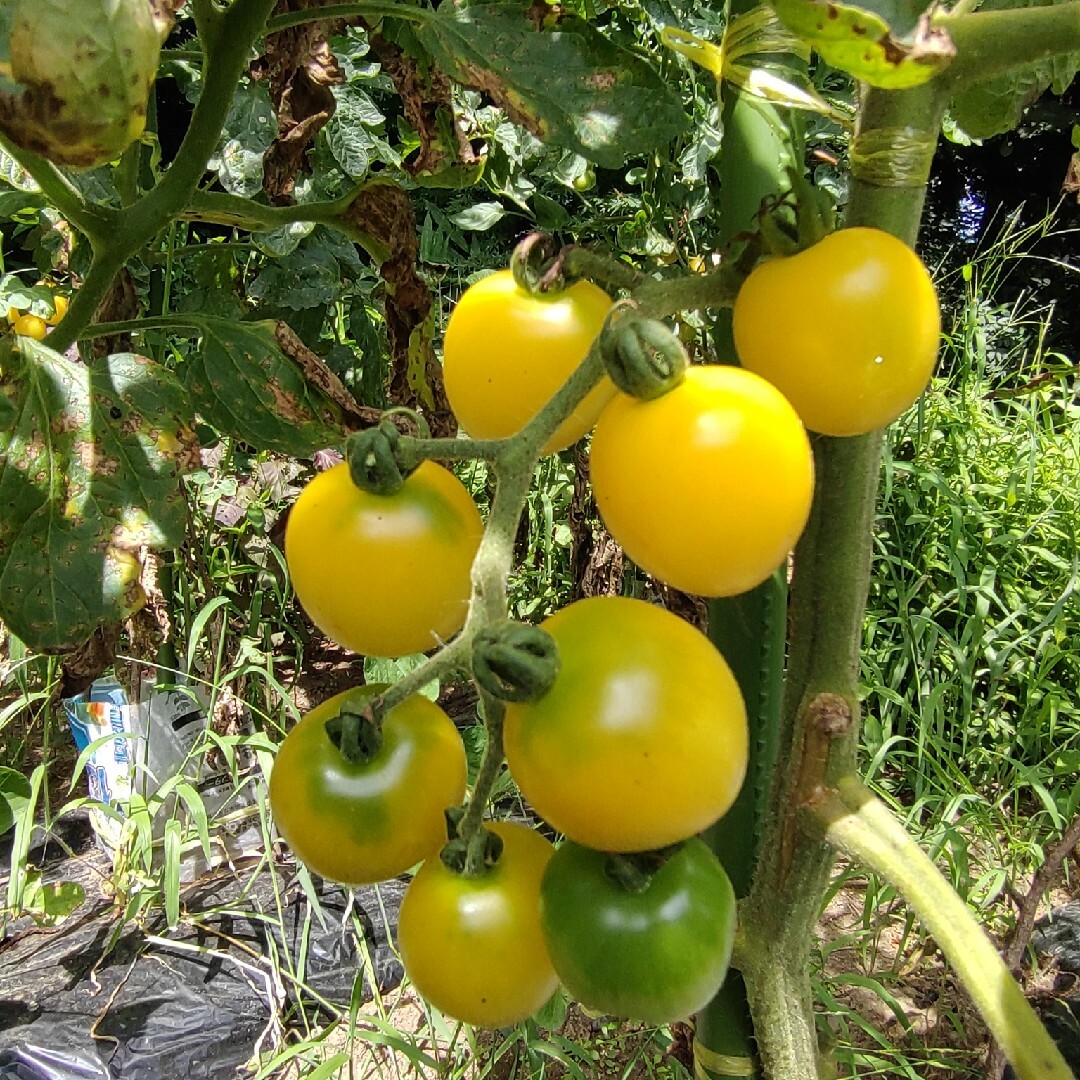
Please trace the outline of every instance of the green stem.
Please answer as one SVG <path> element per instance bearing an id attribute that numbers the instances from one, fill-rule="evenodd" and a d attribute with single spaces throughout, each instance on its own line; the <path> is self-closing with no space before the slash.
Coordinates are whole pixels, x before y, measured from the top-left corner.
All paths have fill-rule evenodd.
<path id="1" fill-rule="evenodd" d="M 815 438 L 816 492 L 810 521 L 796 550 L 790 612 L 791 646 L 780 736 L 779 760 L 786 764 L 776 776 L 754 885 L 741 910 L 744 941 L 744 971 L 763 1067 L 770 1080 L 807 1080 L 818 1075 L 816 1028 L 809 974 L 812 936 L 832 867 L 832 849 L 807 831 L 802 808 L 838 777 L 854 772 L 858 732 L 858 673 L 862 623 L 870 571 L 873 519 L 878 483 L 882 440 L 880 432 L 855 439 Z M 885 178 L 853 175 L 846 223 L 875 225 L 912 244 L 917 233 L 926 187 L 907 178 L 904 186 L 890 186 Z M 860 113 L 860 133 L 905 127 L 925 136 L 929 155 L 938 132 L 946 94 L 934 83 L 911 91 L 867 91 Z"/>
<path id="2" fill-rule="evenodd" d="M 947 30 L 957 50 L 956 57 L 939 78 L 939 82 L 953 92 L 975 82 L 1006 73 L 1018 67 L 1067 53 L 1080 51 L 1080 0 L 1044 6 L 1002 9 L 938 16 L 933 25 Z"/>
<path id="3" fill-rule="evenodd" d="M 507 445 L 507 439 L 483 440 L 476 440 L 465 438 L 434 438 L 426 439 L 403 436 L 399 444 L 399 452 L 401 461 L 407 472 L 424 460 L 449 461 L 462 461 L 479 460 L 494 461 Z"/>
<path id="4" fill-rule="evenodd" d="M 486 743 L 475 784 L 465 812 L 459 824 L 459 835 L 468 841 L 473 839 L 482 827 L 484 813 L 500 775 L 504 759 L 503 732 L 505 713 L 505 703 L 481 691 L 486 737 Z M 483 870 L 480 855 L 483 847 L 474 842 L 468 845 L 465 869 L 465 876 L 475 876 Z"/>
<path id="5" fill-rule="evenodd" d="M 204 332 L 202 320 L 197 316 L 167 315 L 169 316 L 150 316 L 137 319 L 90 324 L 78 336 L 78 340 L 91 340 L 95 338 L 137 332 L 154 329 L 167 329 L 179 332 L 183 330 L 190 331 L 192 337 Z"/>
<path id="6" fill-rule="evenodd" d="M 362 0 L 362 2 L 347 4 L 334 4 L 292 12 L 275 17 L 267 22 L 265 31 L 267 35 L 310 22 L 317 21 L 362 18 L 370 20 L 382 17 L 392 17 L 415 22 L 425 22 L 433 17 L 432 10 L 389 0 Z"/>
<path id="7" fill-rule="evenodd" d="M 439 650 L 371 700 L 371 706 L 374 717 L 379 718 L 436 679 L 440 679 L 466 667 L 471 644 L 470 640 L 463 634 Z"/>
<path id="8" fill-rule="evenodd" d="M 612 290 L 628 290 L 644 315 L 657 318 L 689 310 L 731 307 L 756 255 L 756 251 L 743 253 L 735 262 L 703 275 L 683 275 L 668 279 L 657 279 L 625 263 L 580 247 L 571 247 L 561 254 L 564 271 L 568 277 L 588 278 Z"/>
<path id="9" fill-rule="evenodd" d="M 1074 1080 L 1073 1074 L 987 935 L 964 902 L 894 815 L 852 775 L 838 780 L 836 792 L 827 792 L 808 808 L 827 843 L 856 860 L 894 886 L 933 937 L 966 988 L 985 1022 L 1015 1069 L 1019 1080 Z"/>
<path id="10" fill-rule="evenodd" d="M 268 231 L 297 222 L 312 222 L 336 228 L 361 245 L 374 261 L 382 263 L 390 256 L 388 250 L 368 234 L 352 225 L 345 216 L 351 204 L 362 190 L 362 186 L 336 200 L 288 206 L 268 206 L 243 197 L 225 193 L 197 190 L 192 193 L 185 209 L 178 215 L 185 220 L 198 220 L 242 229 L 249 232 Z"/>

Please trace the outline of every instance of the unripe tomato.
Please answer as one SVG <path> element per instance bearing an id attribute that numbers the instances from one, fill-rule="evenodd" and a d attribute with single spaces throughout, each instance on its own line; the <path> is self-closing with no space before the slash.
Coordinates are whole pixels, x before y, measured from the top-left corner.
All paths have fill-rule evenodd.
<path id="1" fill-rule="evenodd" d="M 764 581 L 788 555 L 805 526 L 813 495 L 813 461 L 808 439 L 798 416 L 780 392 L 759 376 L 733 366 L 691 366 L 682 384 L 656 400 L 641 401 L 619 394 L 603 412 L 593 435 L 590 469 L 598 510 L 610 533 L 639 566 L 665 583 L 689 593 L 715 597 L 739 594 Z"/>
<path id="2" fill-rule="evenodd" d="M 872 228 L 858 227 L 836 231 L 815 245 L 791 257 L 773 259 L 755 268 L 742 287 L 734 305 L 733 328 L 736 347 L 743 366 L 769 380 L 789 399 L 808 429 L 832 436 L 860 435 L 890 423 L 918 399 L 933 371 L 940 342 L 940 311 L 934 286 L 924 264 L 908 246 L 891 234 Z"/>
<path id="3" fill-rule="evenodd" d="M 14 322 L 13 329 L 17 335 L 33 338 L 40 341 L 44 339 L 49 330 L 44 319 L 32 314 L 20 315 Z"/>
<path id="4" fill-rule="evenodd" d="M 455 306 L 446 329 L 443 360 L 445 386 L 449 402 L 464 431 L 476 439 L 495 439 L 513 436 L 542 408 L 585 358 L 592 343 L 602 327 L 611 304 L 610 296 L 588 281 L 578 281 L 561 292 L 537 297 L 516 285 L 511 270 L 491 274 L 469 287 Z M 613 385 L 605 376 L 555 432 L 543 449 L 548 454 L 573 444 L 591 429 L 604 405 L 616 393 Z"/>
<path id="5" fill-rule="evenodd" d="M 466 617 L 471 589 L 470 569 L 482 536 L 483 522 L 473 501 L 459 480 L 444 468 L 428 460 L 407 477 L 401 490 L 392 495 L 372 495 L 353 485 L 346 462 L 315 476 L 300 495 L 290 512 L 285 539 L 286 560 L 297 597 L 316 626 L 338 643 L 358 653 L 390 657 L 431 650 L 459 631 Z"/>
<path id="6" fill-rule="evenodd" d="M 309 869 L 326 878 L 354 886 L 393 878 L 434 853 L 447 841 L 444 811 L 460 803 L 465 794 L 467 766 L 462 740 L 451 720 L 436 704 L 417 694 L 389 711 L 382 722 L 382 747 L 365 763 L 350 762 L 335 747 L 324 726 L 347 705 L 358 709 L 385 687 L 370 685 L 347 690 L 309 711 L 287 735 L 278 752 L 271 775 L 269 790 L 271 809 L 280 834 Z"/>
<path id="7" fill-rule="evenodd" d="M 747 718 L 739 686 L 723 657 L 705 635 L 672 613 L 640 600 L 618 597 L 595 597 L 573 603 L 540 624 L 557 644 L 561 668 L 550 690 L 536 701 L 507 704 L 504 733 L 506 760 L 523 794 L 541 816 L 573 840 L 599 850 L 630 852 L 662 847 L 695 834 L 722 816 L 736 799 L 746 771 L 748 750 Z"/>
<path id="8" fill-rule="evenodd" d="M 595 1011 L 659 1025 L 686 1018 L 705 1006 L 721 986 L 728 970 L 736 923 L 736 901 L 732 885 L 719 861 L 701 839 L 693 837 L 668 856 L 640 889 L 628 888 L 610 872 L 609 856 L 568 841 L 562 845 L 549 864 L 541 884 L 541 923 L 555 969 L 568 992 L 583 1005 Z"/>
<path id="9" fill-rule="evenodd" d="M 436 857 L 425 862 L 407 889 L 400 909 L 397 934 L 400 953 L 406 972 L 418 992 L 435 1007 L 453 1018 L 481 1027 L 496 1028 L 517 1024 L 537 1012 L 550 998 L 559 985 L 540 926 L 539 898 L 541 878 L 555 850 L 538 832 L 519 824 L 495 822 L 486 825 L 503 839 L 503 850 L 495 865 L 473 879 L 452 872 Z"/>

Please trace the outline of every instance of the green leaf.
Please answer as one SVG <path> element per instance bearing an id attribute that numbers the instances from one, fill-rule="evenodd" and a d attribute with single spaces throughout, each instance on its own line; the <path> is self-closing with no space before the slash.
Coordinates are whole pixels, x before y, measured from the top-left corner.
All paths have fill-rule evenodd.
<path id="1" fill-rule="evenodd" d="M 31 788 L 28 778 L 16 770 L 6 767 L 0 767 L 0 836 L 12 828 L 26 810 L 30 801 Z"/>
<path id="2" fill-rule="evenodd" d="M 358 86 L 345 84 L 333 88 L 336 104 L 335 112 L 325 127 L 325 136 L 330 149 L 341 168 L 351 177 L 358 180 L 365 177 L 372 162 L 380 159 L 379 148 L 367 129 L 380 129 L 386 117 L 381 113 L 368 94 Z"/>
<path id="3" fill-rule="evenodd" d="M 208 163 L 208 169 L 216 170 L 222 187 L 231 194 L 252 198 L 261 192 L 263 183 L 263 155 L 278 135 L 278 127 L 265 83 L 248 80 L 238 86 L 223 128 L 215 156 Z"/>
<path id="4" fill-rule="evenodd" d="M 687 119 L 677 92 L 638 56 L 610 42 L 586 21 L 568 13 L 550 15 L 540 30 L 530 19 L 525 5 L 500 1 L 466 6 L 443 3 L 416 32 L 441 68 L 465 86 L 484 92 L 514 120 L 543 140 L 575 151 L 606 168 L 619 168 L 629 156 L 655 150 L 686 129 Z"/>
<path id="5" fill-rule="evenodd" d="M 85 902 L 86 896 L 84 887 L 77 882 L 71 881 L 43 884 L 40 880 L 40 876 L 36 874 L 29 875 L 23 899 L 24 908 L 40 926 L 54 926 L 72 913 Z"/>
<path id="6" fill-rule="evenodd" d="M 506 215 L 502 205 L 497 202 L 481 202 L 473 205 L 451 216 L 451 220 L 460 228 L 473 231 L 487 231 Z"/>
<path id="7" fill-rule="evenodd" d="M 57 651 L 76 648 L 103 622 L 121 620 L 142 604 L 137 551 L 144 546 L 160 549 L 178 546 L 184 537 L 186 513 L 177 478 L 198 463 L 198 445 L 186 399 L 173 374 L 145 357 L 119 353 L 88 367 L 28 338 L 18 338 L 0 353 L 0 611 L 0 617 L 31 649 Z"/>
<path id="8" fill-rule="evenodd" d="M 309 381 L 297 357 L 286 351 L 286 346 L 295 351 L 285 327 L 273 321 L 242 323 L 207 316 L 199 322 L 203 330 L 201 349 L 185 363 L 181 378 L 196 411 L 217 430 L 260 448 L 296 457 L 309 456 L 317 450 L 340 442 L 343 437 L 343 416 L 341 408 Z"/>
<path id="9" fill-rule="evenodd" d="M 946 32 L 932 28 L 926 19 L 912 25 L 904 7 L 887 3 L 864 3 L 858 6 L 822 0 L 770 0 L 778 16 L 788 29 L 812 47 L 828 63 L 875 87 L 894 90 L 915 87 L 926 82 L 948 65 L 956 52 Z"/>
<path id="10" fill-rule="evenodd" d="M 1058 95 L 1063 93 L 1080 69 L 1080 52 L 1059 54 L 1041 61 L 1015 68 L 1003 75 L 973 83 L 958 94 L 951 104 L 952 117 L 958 127 L 971 139 L 983 139 L 1012 130 L 1019 123 L 1024 111 L 1048 88 Z M 980 6 L 980 11 L 1047 6 L 1054 0 L 988 0 Z"/>

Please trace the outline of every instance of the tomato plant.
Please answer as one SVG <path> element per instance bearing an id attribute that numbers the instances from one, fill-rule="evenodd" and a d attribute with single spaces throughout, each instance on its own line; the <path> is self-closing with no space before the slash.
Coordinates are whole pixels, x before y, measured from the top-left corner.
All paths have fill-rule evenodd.
<path id="1" fill-rule="evenodd" d="M 833 436 L 859 435 L 888 424 L 909 407 L 923 391 L 933 371 L 940 340 L 940 313 L 935 289 L 924 264 L 908 246 L 891 234 L 870 227 L 840 229 L 799 254 L 762 263 L 747 278 L 734 305 L 733 326 L 737 351 L 743 366 L 769 380 L 789 399 L 809 429 Z"/>
<path id="2" fill-rule="evenodd" d="M 610 532 L 635 562 L 662 581 L 684 591 L 712 597 L 739 594 L 760 583 L 786 558 L 806 524 L 813 492 L 813 462 L 806 433 L 796 413 L 780 393 L 761 377 L 729 365 L 692 366 L 676 389 L 648 402 L 619 394 L 602 413 L 592 440 L 590 471 L 599 513 Z"/>
<path id="3" fill-rule="evenodd" d="M 598 596 L 571 604 L 540 624 L 557 644 L 562 667 L 550 690 L 536 701 L 507 705 L 504 733 L 507 762 L 522 792 L 542 817 L 577 842 L 607 851 L 637 851 L 663 846 L 690 836 L 720 818 L 738 795 L 747 763 L 747 723 L 741 693 L 723 657 L 702 633 L 670 612 L 636 599 Z"/>
<path id="4" fill-rule="evenodd" d="M 609 855 L 567 841 L 557 850 L 544 875 L 541 888 L 541 924 L 559 980 L 576 1000 L 594 1011 L 661 1024 L 688 1017 L 711 1000 L 726 976 L 735 932 L 736 904 L 733 888 L 717 858 L 699 838 L 691 838 L 672 853 L 652 858 L 644 871 L 624 859 L 621 876 Z"/>
<path id="5" fill-rule="evenodd" d="M 512 1025 L 532 1015 L 548 1001 L 558 985 L 540 926 L 539 903 L 540 882 L 555 849 L 538 833 L 524 825 L 496 822 L 485 825 L 502 839 L 503 847 L 496 864 L 471 878 L 450 870 L 436 857 L 425 862 L 408 887 L 401 906 L 398 925 L 398 943 L 405 969 L 418 992 L 430 1003 L 451 1017 L 482 1027 L 495 1028 Z"/>
<path id="6" fill-rule="evenodd" d="M 446 842 L 445 810 L 462 802 L 466 784 L 466 758 L 462 741 L 451 720 L 436 704 L 417 694 L 388 711 L 381 725 L 381 743 L 365 762 L 348 761 L 331 739 L 325 724 L 346 709 L 359 710 L 384 687 L 369 684 L 340 693 L 308 712 L 286 736 L 275 759 L 269 790 L 271 809 L 280 833 L 298 857 L 315 873 L 335 881 L 354 885 L 391 879 L 434 853 Z"/>
<path id="7" fill-rule="evenodd" d="M 483 530 L 480 514 L 464 486 L 446 468 L 427 461 L 406 478 L 401 490 L 391 495 L 368 494 L 354 485 L 345 462 L 314 477 L 292 507 L 286 531 L 285 552 L 295 593 L 313 622 L 331 638 L 358 653 L 391 657 L 430 650 L 459 631 L 465 619 L 470 591 L 470 570 Z"/>
<path id="8" fill-rule="evenodd" d="M 443 359 L 445 385 L 450 404 L 463 429 L 474 438 L 493 439 L 512 436 L 531 419 L 580 364 L 602 326 L 612 301 L 600 287 L 581 280 L 560 292 L 542 296 L 533 295 L 517 285 L 510 270 L 490 274 L 468 288 L 455 307 L 446 328 Z M 604 378 L 563 422 L 545 445 L 545 454 L 570 446 L 592 428 L 603 406 L 616 391 L 610 381 Z"/>

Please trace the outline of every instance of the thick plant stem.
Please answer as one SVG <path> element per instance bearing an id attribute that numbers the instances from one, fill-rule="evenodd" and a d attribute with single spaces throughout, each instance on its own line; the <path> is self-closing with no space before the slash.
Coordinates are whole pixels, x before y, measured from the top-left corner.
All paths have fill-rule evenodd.
<path id="1" fill-rule="evenodd" d="M 741 910 L 741 964 L 748 991 L 762 1064 L 767 1080 L 806 1080 L 818 1076 L 818 1044 L 809 975 L 811 942 L 832 865 L 831 848 L 806 829 L 802 808 L 838 777 L 853 772 L 858 728 L 857 678 L 862 619 L 869 580 L 873 517 L 880 468 L 881 434 L 845 439 L 815 437 L 816 495 L 810 521 L 796 551 L 791 603 L 791 648 L 781 730 L 779 760 L 788 764 L 777 774 L 755 882 Z M 933 85 L 907 92 L 868 91 L 861 104 L 858 140 L 901 127 L 923 138 L 927 160 L 900 177 L 878 167 L 873 176 L 854 175 L 846 224 L 872 224 L 912 243 L 917 232 L 929 166 L 943 108 L 942 94 Z"/>
<path id="2" fill-rule="evenodd" d="M 959 896 L 893 814 L 854 776 L 839 779 L 833 791 L 824 792 L 809 808 L 826 841 L 894 885 L 940 947 L 968 991 L 983 1018 L 1016 1071 L 1019 1080 L 1073 1080 L 1072 1073 L 989 938 Z"/>
<path id="3" fill-rule="evenodd" d="M 1080 0 L 1069 0 L 1063 3 L 940 16 L 934 24 L 947 30 L 957 49 L 957 57 L 943 72 L 940 81 L 955 91 L 975 81 L 1005 73 L 1019 66 L 1066 53 L 1080 51 Z"/>
<path id="4" fill-rule="evenodd" d="M 737 801 L 719 822 L 702 836 L 724 864 L 738 897 L 748 894 L 754 872 L 769 783 L 775 769 L 786 646 L 787 582 L 785 565 L 765 582 L 744 595 L 711 601 L 709 608 L 709 635 L 732 668 L 746 704 L 751 737 L 747 776 Z M 723 140 L 719 159 L 718 242 L 725 249 L 737 234 L 751 230 L 764 200 L 779 197 L 789 186 L 788 171 L 794 160 L 790 132 L 777 107 L 727 86 L 724 93 Z M 734 966 L 717 995 L 695 1018 L 694 1071 L 704 1080 L 757 1075 L 753 1029 L 743 976 Z M 736 359 L 729 309 L 717 310 L 713 326 L 713 344 L 718 362 L 731 363 Z M 754 0 L 729 0 L 728 18 L 743 15 L 754 7 Z M 769 63 L 805 69 L 805 64 L 790 54 L 768 56 Z"/>

